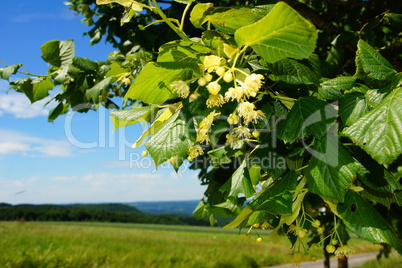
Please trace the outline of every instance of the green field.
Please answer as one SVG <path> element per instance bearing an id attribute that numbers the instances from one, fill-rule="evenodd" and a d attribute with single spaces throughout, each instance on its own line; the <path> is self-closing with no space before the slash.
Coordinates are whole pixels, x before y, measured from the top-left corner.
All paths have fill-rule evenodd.
<path id="1" fill-rule="evenodd" d="M 23 223 L 9 222 L 0 222 L 0 267 L 120 267 L 257 267 L 281 264 L 282 257 L 289 252 L 290 244 L 285 238 L 280 244 L 274 244 L 269 242 L 267 230 L 260 233 L 264 239 L 264 243 L 247 242 L 239 238 L 238 230 L 228 230 L 220 228 L 179 226 L 127 224 L 93 223 L 28 222 Z M 356 249 L 357 253 L 376 250 L 379 246 L 373 246 L 367 242 L 352 239 L 351 243 Z"/>

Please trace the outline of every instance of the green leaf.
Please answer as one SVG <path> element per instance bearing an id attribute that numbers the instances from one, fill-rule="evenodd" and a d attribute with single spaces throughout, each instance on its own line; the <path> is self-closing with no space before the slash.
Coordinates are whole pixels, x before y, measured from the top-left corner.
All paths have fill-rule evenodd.
<path id="1" fill-rule="evenodd" d="M 53 122 L 58 116 L 67 112 L 68 111 L 68 107 L 65 106 L 67 105 L 63 103 L 59 103 L 56 107 L 50 110 L 48 116 L 48 122 Z"/>
<path id="2" fill-rule="evenodd" d="M 228 201 L 221 203 L 208 207 L 208 211 L 213 214 L 219 217 L 224 217 L 226 218 L 233 217 L 237 216 L 240 212 L 241 211 L 239 207 L 229 201 Z"/>
<path id="3" fill-rule="evenodd" d="M 74 57 L 72 62 L 74 66 L 75 66 L 82 70 L 89 71 L 97 69 L 99 67 L 98 63 L 90 60 L 88 58 Z"/>
<path id="4" fill-rule="evenodd" d="M 208 155 L 210 156 L 211 160 L 213 166 L 218 166 L 224 164 L 228 164 L 232 162 L 231 158 L 239 156 L 243 154 L 241 150 L 242 149 L 233 149 L 231 145 L 226 145 L 228 146 L 222 146 L 217 148 L 213 150 L 208 151 Z"/>
<path id="5" fill-rule="evenodd" d="M 337 210 L 339 215 L 347 227 L 353 232 L 362 238 L 376 244 L 383 243 L 389 244 L 397 250 L 402 255 L 402 244 L 389 225 L 379 213 L 358 194 L 353 191 L 348 191 L 345 198 L 345 203 L 338 203 Z"/>
<path id="6" fill-rule="evenodd" d="M 269 133 L 261 140 L 261 144 L 255 152 L 255 154 L 251 161 L 255 164 L 257 164 L 272 177 L 277 180 L 287 169 L 287 166 L 285 156 L 286 155 L 285 146 L 282 141 L 277 140 L 274 133 Z"/>
<path id="7" fill-rule="evenodd" d="M 358 49 L 356 55 L 356 64 L 357 68 L 355 76 L 358 78 L 365 80 L 365 78 L 380 80 L 387 80 L 396 74 L 396 72 L 391 64 L 378 52 L 372 47 L 363 40 L 358 40 Z"/>
<path id="8" fill-rule="evenodd" d="M 0 69 L 0 78 L 7 80 L 9 79 L 10 75 L 15 74 L 22 65 L 23 64 L 14 64 L 9 66 L 8 66 L 5 68 Z"/>
<path id="9" fill-rule="evenodd" d="M 243 160 L 240 166 L 236 170 L 231 177 L 219 190 L 222 192 L 227 191 L 228 193 L 228 199 L 233 200 L 234 203 L 237 203 L 237 201 L 239 194 L 244 194 L 247 198 L 252 196 L 255 192 L 255 191 L 252 185 L 248 170 L 247 164 L 247 160 Z"/>
<path id="10" fill-rule="evenodd" d="M 91 100 L 95 103 L 98 103 L 99 101 L 98 99 L 101 94 L 105 91 L 108 91 L 109 88 L 111 83 L 115 82 L 113 81 L 115 77 L 106 77 L 101 81 L 91 88 L 87 90 L 85 94 L 88 99 L 93 99 Z"/>
<path id="11" fill-rule="evenodd" d="M 342 96 L 342 92 L 349 90 L 353 87 L 354 84 L 356 79 L 353 77 L 347 76 L 343 76 L 345 77 L 339 77 L 332 79 L 327 80 L 321 83 L 319 88 L 318 91 L 321 97 L 322 97 L 329 100 L 336 100 L 341 98 Z"/>
<path id="12" fill-rule="evenodd" d="M 157 105 L 150 105 L 152 106 L 148 106 L 142 107 L 129 109 L 110 112 L 111 119 L 114 125 L 115 130 L 121 127 L 124 127 L 129 125 L 138 123 L 143 121 L 150 122 L 155 116 L 158 110 L 158 109 Z"/>
<path id="13" fill-rule="evenodd" d="M 301 60 L 303 61 L 287 58 L 286 58 L 273 63 L 268 65 L 268 66 L 273 75 L 270 76 L 271 79 L 275 81 L 283 81 L 287 83 L 294 84 L 318 84 L 319 78 L 319 74 L 314 71 L 311 66 L 310 62 L 307 60 Z"/>
<path id="14" fill-rule="evenodd" d="M 221 52 L 225 50 L 224 44 L 229 44 L 228 40 L 228 36 L 224 34 L 221 32 L 213 30 L 207 30 L 202 33 L 202 42 L 208 47 L 213 49 L 217 51 L 221 51 Z"/>
<path id="15" fill-rule="evenodd" d="M 317 32 L 313 24 L 312 24 L 305 19 L 293 9 L 283 2 L 278 2 L 269 14 L 255 23 L 238 29 L 235 33 L 235 40 L 239 46 L 250 46 L 263 58 L 268 62 L 272 63 L 287 57 L 291 57 L 297 59 L 307 58 L 314 50 L 317 37 Z"/>
<path id="16" fill-rule="evenodd" d="M 356 183 L 365 189 L 362 191 L 362 195 L 370 198 L 370 200 L 381 203 L 389 209 L 392 202 L 402 206 L 402 186 L 399 182 L 398 178 L 394 176 L 383 166 L 379 164 L 374 160 L 365 152 L 362 150 L 355 150 L 354 154 L 358 161 L 363 165 L 358 173 L 358 179 Z"/>
<path id="17" fill-rule="evenodd" d="M 207 21 L 206 18 L 206 17 L 208 14 L 208 9 L 214 5 L 211 3 L 199 3 L 193 8 L 190 14 L 190 20 L 193 25 L 197 28 L 198 28 L 202 29 L 202 25 Z"/>
<path id="18" fill-rule="evenodd" d="M 43 54 L 42 57 L 45 61 L 55 66 L 59 67 L 63 65 L 69 64 L 73 62 L 74 54 L 75 54 L 74 41 L 72 40 L 61 41 L 57 40 L 53 40 L 45 43 L 40 48 Z"/>
<path id="19" fill-rule="evenodd" d="M 235 228 L 239 225 L 253 213 L 253 211 L 247 206 L 246 205 L 243 209 L 233 221 L 228 224 L 223 227 L 225 228 Z"/>
<path id="20" fill-rule="evenodd" d="M 113 76 L 120 76 L 122 74 L 131 72 L 127 69 L 120 66 L 122 65 L 118 64 L 120 63 L 114 62 L 109 66 L 110 70 L 106 73 L 106 77 Z"/>
<path id="21" fill-rule="evenodd" d="M 267 211 L 273 214 L 292 214 L 292 209 L 293 193 L 290 191 L 294 191 L 297 185 L 297 180 L 298 176 L 295 171 L 289 171 L 283 178 L 276 182 L 271 186 L 261 191 L 256 198 L 249 202 L 247 206 L 254 211 Z"/>
<path id="22" fill-rule="evenodd" d="M 232 34 L 238 29 L 244 26 L 249 25 L 257 21 L 263 17 L 268 11 L 267 9 L 258 9 L 259 13 L 252 9 L 244 7 L 213 7 L 212 4 L 198 4 L 191 13 L 190 19 L 194 26 L 198 28 L 202 28 L 202 25 L 207 22 L 212 23 L 213 26 L 219 30 L 227 34 Z M 265 14 L 262 12 L 265 11 Z"/>
<path id="23" fill-rule="evenodd" d="M 146 138 L 150 135 L 155 134 L 165 123 L 176 111 L 177 107 L 176 106 L 172 106 L 158 111 L 156 120 L 152 123 L 148 129 L 144 131 L 143 132 L 140 137 L 132 146 L 132 148 L 136 148 L 140 146 L 145 138 Z"/>
<path id="24" fill-rule="evenodd" d="M 208 216 L 208 211 L 206 207 L 207 207 L 204 201 L 205 200 L 201 200 L 198 204 L 196 208 L 194 209 L 193 214 L 196 219 L 200 220 Z"/>
<path id="25" fill-rule="evenodd" d="M 81 72 L 81 70 L 71 64 L 67 64 L 62 66 L 61 67 L 58 71 L 58 75 L 54 78 L 54 80 L 56 83 L 63 84 L 67 81 L 71 79 L 71 77 L 74 77 Z"/>
<path id="26" fill-rule="evenodd" d="M 146 141 L 145 145 L 155 163 L 156 167 L 158 166 L 172 157 L 177 156 L 180 164 L 187 157 L 187 153 L 189 149 L 195 142 L 192 138 L 189 132 L 189 129 L 187 125 L 188 122 L 186 116 L 181 112 L 177 112 L 166 121 L 157 132 Z"/>
<path id="27" fill-rule="evenodd" d="M 364 94 L 363 94 L 359 92 L 351 92 L 344 95 L 340 102 L 339 109 L 340 116 L 345 126 L 349 126 L 353 124 L 357 121 L 365 114 L 369 111 L 369 107 L 367 106 Z"/>
<path id="28" fill-rule="evenodd" d="M 33 103 L 44 98 L 48 96 L 49 94 L 48 92 L 54 88 L 54 83 L 48 78 L 46 79 L 37 81 L 33 81 L 28 79 L 22 86 L 21 84 L 21 88 L 29 99 L 30 99 L 31 103 Z"/>
<path id="29" fill-rule="evenodd" d="M 162 45 L 159 49 L 157 63 L 168 62 L 179 62 L 182 64 L 188 64 L 190 68 L 194 68 L 195 72 L 199 68 L 197 64 L 199 56 L 210 52 L 210 49 L 206 47 L 200 43 L 196 43 L 187 41 L 175 41 Z"/>
<path id="30" fill-rule="evenodd" d="M 344 131 L 344 134 L 368 153 L 379 163 L 389 163 L 395 160 L 402 152 L 402 87 L 391 92 L 379 105 L 359 119 L 359 120 Z"/>
<path id="31" fill-rule="evenodd" d="M 351 184 L 360 168 L 358 163 L 343 146 L 338 138 L 338 137 L 328 134 L 320 140 L 316 140 L 315 143 L 314 149 L 309 152 L 312 153 L 312 158 L 309 163 L 305 173 L 310 191 L 317 194 L 335 199 L 343 203 L 347 188 L 347 186 Z"/>
<path id="32" fill-rule="evenodd" d="M 317 138 L 321 138 L 335 121 L 338 112 L 330 105 L 325 102 L 312 97 L 302 97 L 294 104 L 285 121 L 279 122 L 277 137 L 286 142 L 292 143 L 298 138 L 303 138 L 312 135 Z"/>
<path id="33" fill-rule="evenodd" d="M 159 104 L 164 102 L 169 99 L 177 97 L 177 95 L 171 90 L 169 85 L 174 81 L 181 80 L 186 81 L 192 77 L 192 70 L 185 67 L 182 69 L 180 64 L 168 63 L 158 63 L 150 62 L 143 69 L 130 87 L 124 98 L 129 98 L 135 100 L 140 100 L 149 104 Z"/>

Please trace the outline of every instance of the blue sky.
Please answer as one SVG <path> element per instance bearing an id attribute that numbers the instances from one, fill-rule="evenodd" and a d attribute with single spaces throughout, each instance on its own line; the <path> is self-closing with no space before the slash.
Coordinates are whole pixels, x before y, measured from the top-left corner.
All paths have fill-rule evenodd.
<path id="1" fill-rule="evenodd" d="M 167 165 L 155 169 L 149 157 L 144 158 L 140 156 L 145 147 L 131 150 L 131 145 L 139 136 L 142 129 L 140 125 L 134 126 L 114 132 L 109 117 L 108 111 L 102 110 L 85 114 L 72 113 L 60 117 L 53 123 L 47 123 L 47 113 L 52 106 L 43 107 L 46 100 L 40 101 L 32 105 L 24 95 L 11 91 L 7 93 L 8 83 L 0 79 L 0 201 L 14 204 L 27 203 L 66 203 L 89 202 L 121 202 L 162 200 L 189 200 L 201 198 L 205 188 L 199 185 L 196 172 L 187 170 L 186 164 L 177 174 Z M 21 0 L 2 2 L 0 55 L 0 59 L 8 64 L 22 63 L 30 73 L 45 74 L 48 65 L 41 59 L 40 46 L 47 41 L 73 39 L 76 43 L 76 56 L 87 57 L 93 60 L 103 60 L 115 49 L 103 43 L 93 46 L 89 46 L 89 37 L 82 34 L 90 28 L 80 22 L 81 17 L 77 16 L 64 5 L 62 0 L 42 1 Z"/>

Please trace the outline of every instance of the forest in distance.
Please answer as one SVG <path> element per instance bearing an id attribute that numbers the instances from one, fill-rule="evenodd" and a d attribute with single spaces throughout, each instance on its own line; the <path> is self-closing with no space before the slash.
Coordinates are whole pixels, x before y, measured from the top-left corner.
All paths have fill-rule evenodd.
<path id="1" fill-rule="evenodd" d="M 175 213 L 171 211 L 179 210 L 173 206 L 171 202 L 166 202 L 167 205 L 162 202 L 143 202 L 149 205 L 153 204 L 160 214 L 155 214 L 140 210 L 132 205 L 115 203 L 87 204 L 66 204 L 62 205 L 48 204 L 35 205 L 29 204 L 25 204 L 13 205 L 5 203 L 0 203 L 0 221 L 68 221 L 105 222 L 134 223 L 166 224 L 169 225 L 186 225 L 205 226 L 209 225 L 209 221 L 205 220 L 197 220 L 196 218 L 185 213 Z M 141 202 L 136 203 L 141 207 Z M 146 211 L 147 206 L 143 205 Z M 166 206 L 165 210 L 162 209 Z"/>

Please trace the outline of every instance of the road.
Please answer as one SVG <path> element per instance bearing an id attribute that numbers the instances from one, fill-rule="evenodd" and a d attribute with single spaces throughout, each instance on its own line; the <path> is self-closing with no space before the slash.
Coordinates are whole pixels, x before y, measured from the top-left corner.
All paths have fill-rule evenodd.
<path id="1" fill-rule="evenodd" d="M 364 253 L 360 254 L 352 255 L 348 258 L 348 267 L 351 268 L 359 266 L 368 261 L 375 259 L 378 253 L 379 252 L 374 252 L 370 253 Z M 315 262 L 303 262 L 300 267 L 303 268 L 322 268 L 324 267 L 323 260 L 318 260 Z M 294 268 L 298 266 L 290 265 L 280 265 L 278 266 L 269 266 L 269 268 Z M 334 268 L 338 267 L 337 258 L 331 258 L 331 262 L 330 267 Z"/>

